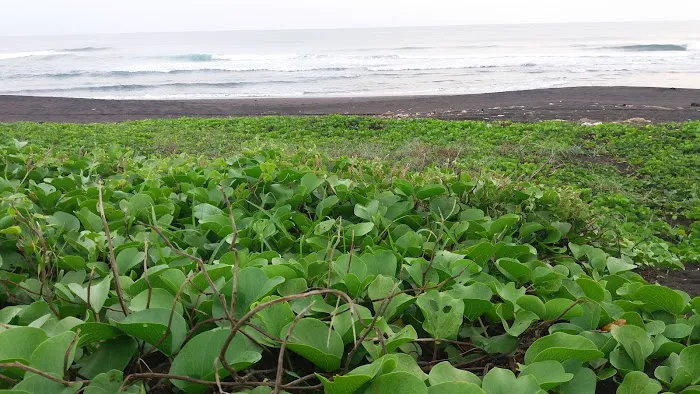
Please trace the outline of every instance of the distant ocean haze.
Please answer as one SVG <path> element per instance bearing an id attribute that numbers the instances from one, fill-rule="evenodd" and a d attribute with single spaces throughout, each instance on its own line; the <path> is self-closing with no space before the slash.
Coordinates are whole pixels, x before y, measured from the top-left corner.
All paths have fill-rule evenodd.
<path id="1" fill-rule="evenodd" d="M 0 94 L 102 98 L 183 99 L 196 98 L 414 95 L 429 94 L 460 94 L 572 86 L 650 86 L 700 88 L 700 23 L 687 22 L 649 23 L 472 26 L 365 29 L 174 33 L 47 37 L 0 37 Z"/>

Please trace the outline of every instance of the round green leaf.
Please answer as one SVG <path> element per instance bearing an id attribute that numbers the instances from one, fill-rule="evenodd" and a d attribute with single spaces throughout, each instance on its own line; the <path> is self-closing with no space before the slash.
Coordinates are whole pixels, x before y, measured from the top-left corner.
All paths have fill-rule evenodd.
<path id="1" fill-rule="evenodd" d="M 119 275 L 125 275 L 131 268 L 142 266 L 145 255 L 144 253 L 135 248 L 128 248 L 121 251 L 116 257 L 116 262 L 118 269 Z"/>
<path id="2" fill-rule="evenodd" d="M 0 363 L 18 361 L 24 364 L 29 364 L 33 351 L 42 343 L 47 339 L 47 335 L 45 331 L 39 328 L 29 327 L 16 327 L 0 332 Z M 4 373 L 20 377 L 24 375 L 24 370 L 13 369 Z"/>
<path id="3" fill-rule="evenodd" d="M 477 387 L 481 385 L 481 380 L 474 374 L 468 371 L 455 368 L 450 362 L 444 361 L 434 366 L 430 371 L 429 376 L 429 380 L 431 387 L 440 384 L 450 382 L 468 382 L 477 385 Z"/>
<path id="4" fill-rule="evenodd" d="M 511 394 L 515 393 L 522 394 L 536 394 L 540 392 L 540 387 L 534 376 L 524 376 L 516 379 L 516 378 L 512 371 L 499 368 L 493 368 L 483 377 L 482 387 L 484 391 L 489 394 Z"/>
<path id="5" fill-rule="evenodd" d="M 148 309 L 152 308 L 169 309 L 173 309 L 173 302 L 175 298 L 171 293 L 164 289 L 160 288 L 153 288 L 150 297 L 150 304 L 149 301 L 149 290 L 145 290 L 134 297 L 129 304 L 129 309 L 135 312 L 147 309 L 147 303 L 148 305 Z M 182 315 L 183 313 L 182 303 L 178 302 L 175 305 L 175 313 Z"/>
<path id="6" fill-rule="evenodd" d="M 149 309 L 132 313 L 120 322 L 115 323 L 116 326 L 129 335 L 143 340 L 152 345 L 158 345 L 158 349 L 167 355 L 173 355 L 178 351 L 187 333 L 187 325 L 184 319 L 176 313 L 172 315 L 172 320 L 169 333 L 167 330 L 171 314 L 171 310 L 161 309 Z M 160 340 L 166 334 L 165 339 Z"/>
<path id="7" fill-rule="evenodd" d="M 137 341 L 133 338 L 125 336 L 121 336 L 101 343 L 94 352 L 80 359 L 77 364 L 80 368 L 80 374 L 91 380 L 101 374 L 116 370 L 121 370 L 125 369 L 136 352 L 138 345 Z"/>
<path id="8" fill-rule="evenodd" d="M 551 360 L 563 362 L 569 359 L 575 359 L 583 363 L 603 357 L 603 353 L 599 351 L 595 344 L 589 340 L 581 336 L 557 332 L 557 333 L 543 337 L 534 342 L 527 350 L 525 354 L 525 363 L 529 364 L 540 361 Z"/>
<path id="9" fill-rule="evenodd" d="M 464 303 L 454 298 L 447 293 L 441 293 L 436 290 L 432 290 L 419 296 L 416 302 L 424 316 L 423 329 L 430 333 L 433 337 L 443 339 L 455 339 L 461 326 L 463 321 Z"/>
<path id="10" fill-rule="evenodd" d="M 189 340 L 174 359 L 170 369 L 170 374 L 187 376 L 208 381 L 215 381 L 214 361 L 217 359 L 229 333 L 229 329 L 218 329 L 202 333 Z M 237 334 L 233 339 L 226 352 L 226 360 L 235 371 L 242 371 L 257 362 L 261 359 L 261 349 L 242 334 Z M 180 380 L 171 380 L 174 385 L 188 394 L 199 394 L 207 391 L 208 386 L 193 383 Z M 224 366 L 217 364 L 219 376 L 223 378 L 229 375 Z"/>
<path id="11" fill-rule="evenodd" d="M 487 393 L 477 385 L 472 383 L 464 382 L 446 382 L 436 385 L 431 385 L 428 389 L 428 394 L 485 394 Z"/>
<path id="12" fill-rule="evenodd" d="M 520 376 L 532 375 L 537 381 L 542 389 L 548 391 L 555 387 L 567 382 L 573 379 L 574 375 L 570 373 L 566 373 L 564 368 L 560 362 L 551 360 L 532 363 L 526 366 L 521 372 Z"/>
<path id="13" fill-rule="evenodd" d="M 417 377 L 407 372 L 394 372 L 381 375 L 373 380 L 370 386 L 366 388 L 364 394 L 387 393 L 416 394 L 428 394 L 428 389 L 424 382 Z"/>
<path id="14" fill-rule="evenodd" d="M 634 299 L 642 302 L 646 305 L 644 307 L 648 312 L 652 312 L 662 310 L 674 314 L 680 314 L 685 307 L 685 301 L 681 295 L 675 291 L 666 287 L 655 285 L 646 285 L 638 288 L 634 295 Z"/>
<path id="15" fill-rule="evenodd" d="M 656 394 L 660 392 L 662 388 L 660 384 L 657 381 L 650 378 L 643 372 L 635 371 L 627 374 L 622 383 L 617 390 L 617 394 Z"/>
<path id="16" fill-rule="evenodd" d="M 339 368 L 344 350 L 344 345 L 341 337 L 335 330 L 331 330 L 325 323 L 319 320 L 310 318 L 304 318 L 299 320 L 290 337 L 287 348 L 292 351 L 307 359 L 319 367 L 327 371 L 332 371 Z M 282 333 L 284 338 L 288 333 L 293 322 L 283 328 Z"/>

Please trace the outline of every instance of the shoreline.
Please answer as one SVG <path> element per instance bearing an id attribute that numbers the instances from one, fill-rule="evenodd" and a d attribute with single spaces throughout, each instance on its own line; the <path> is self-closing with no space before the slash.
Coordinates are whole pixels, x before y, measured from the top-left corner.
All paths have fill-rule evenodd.
<path id="1" fill-rule="evenodd" d="M 176 100 L 115 100 L 22 96 L 0 96 L 0 122 L 14 122 L 103 123 L 150 119 L 163 119 L 185 117 L 226 117 L 279 115 L 302 116 L 337 114 L 375 116 L 433 118 L 453 120 L 473 120 L 530 122 L 546 120 L 561 120 L 579 122 L 619 122 L 634 119 L 658 123 L 700 120 L 700 89 L 629 87 L 571 87 L 463 95 L 356 97 L 260 98 Z"/>

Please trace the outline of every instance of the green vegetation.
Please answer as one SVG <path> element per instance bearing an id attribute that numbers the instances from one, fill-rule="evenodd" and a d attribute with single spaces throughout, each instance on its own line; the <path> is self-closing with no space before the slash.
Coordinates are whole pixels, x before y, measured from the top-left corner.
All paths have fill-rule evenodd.
<path id="1" fill-rule="evenodd" d="M 149 121 L 107 125 L 1 124 L 0 167 L 0 393 L 229 392 L 432 393 L 593 393 L 607 387 L 621 393 L 700 392 L 700 297 L 648 282 L 634 270 L 645 266 L 677 268 L 700 260 L 698 181 L 700 174 L 700 123 L 654 126 L 607 125 L 587 127 L 563 123 L 501 124 L 340 117 Z"/>
<path id="2" fill-rule="evenodd" d="M 645 262 L 674 266 L 678 265 L 678 258 L 685 263 L 700 263 L 700 224 L 694 222 L 700 220 L 700 122 L 658 125 L 605 124 L 591 127 L 561 122 L 525 124 L 444 121 L 425 119 L 394 120 L 363 117 L 325 116 L 300 118 L 288 117 L 160 120 L 88 125 L 20 123 L 0 125 L 0 139 L 29 141 L 58 153 L 73 153 L 117 144 L 142 153 L 165 155 L 180 153 L 210 157 L 227 157 L 247 151 L 274 149 L 286 154 L 302 153 L 362 158 L 387 164 L 399 174 L 422 171 L 436 164 L 440 169 L 466 173 L 474 179 L 497 179 L 501 183 L 528 181 L 577 193 L 596 215 L 595 225 L 601 232 L 599 236 L 618 240 L 641 254 Z"/>

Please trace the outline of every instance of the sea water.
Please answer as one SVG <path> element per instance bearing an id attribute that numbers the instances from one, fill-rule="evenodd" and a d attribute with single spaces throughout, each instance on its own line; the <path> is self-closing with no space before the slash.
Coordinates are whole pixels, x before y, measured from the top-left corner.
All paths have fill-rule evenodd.
<path id="1" fill-rule="evenodd" d="M 0 37 L 0 94 L 103 98 L 177 99 L 206 98 L 461 94 L 573 86 L 652 86 L 700 89 L 700 22 L 655 22 L 648 23 L 547 24 L 317 30 L 199 32 L 37 37 Z"/>

